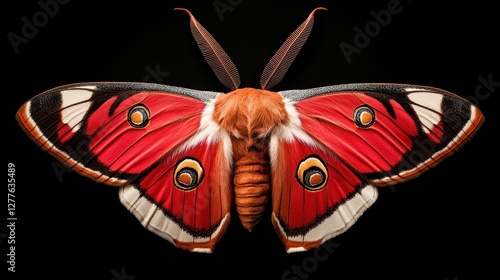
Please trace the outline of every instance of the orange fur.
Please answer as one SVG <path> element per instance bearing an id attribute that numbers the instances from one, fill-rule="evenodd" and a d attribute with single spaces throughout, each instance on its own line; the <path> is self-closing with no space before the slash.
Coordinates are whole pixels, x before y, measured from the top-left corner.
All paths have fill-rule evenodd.
<path id="1" fill-rule="evenodd" d="M 228 172 L 218 172 L 218 176 L 214 176 L 213 179 L 214 180 L 213 185 L 227 186 L 227 187 L 220 188 L 220 204 L 222 209 L 221 213 L 230 213 L 232 205 L 231 201 L 231 197 L 233 196 L 232 190 L 229 186 L 231 186 L 230 179 L 231 181 L 231 172 L 227 171 Z M 226 168 L 228 159 L 225 158 L 223 148 L 221 144 L 216 155 L 217 157 L 217 166 L 219 166 L 219 170 L 227 170 Z M 214 219 L 218 219 L 223 218 L 217 216 L 221 214 L 216 212 L 218 211 L 214 211 Z"/>
<path id="2" fill-rule="evenodd" d="M 267 133 L 274 127 L 288 122 L 288 117 L 282 97 L 277 93 L 265 90 L 250 88 L 242 88 L 220 96 L 217 99 L 214 105 L 213 119 L 217 124 L 230 132 L 234 138 L 240 139 L 244 143 L 238 143 L 235 148 L 242 149 L 251 147 L 256 141 L 265 137 Z M 236 155 L 245 153 L 245 151 L 234 151 Z"/>

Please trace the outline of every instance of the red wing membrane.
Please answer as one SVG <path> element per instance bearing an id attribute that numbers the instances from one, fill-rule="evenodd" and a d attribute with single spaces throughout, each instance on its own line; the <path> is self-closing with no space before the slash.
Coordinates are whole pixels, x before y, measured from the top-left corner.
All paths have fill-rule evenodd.
<path id="1" fill-rule="evenodd" d="M 148 229 L 169 240 L 177 246 L 181 248 L 193 251 L 211 252 L 228 225 L 232 200 L 230 171 L 223 150 L 223 144 L 209 144 L 202 143 L 191 148 L 164 159 L 149 172 L 134 181 L 131 185 L 124 188 L 120 194 L 122 202 L 141 222 Z"/>
<path id="2" fill-rule="evenodd" d="M 191 136 L 198 130 L 202 113 L 208 99 L 215 98 L 215 93 L 191 91 L 191 97 L 186 89 L 149 84 L 110 83 L 97 83 L 93 84 L 77 84 L 59 87 L 43 93 L 26 102 L 19 110 L 16 117 L 23 130 L 39 145 L 63 163 L 91 179 L 113 185 L 122 185 L 130 179 L 134 177 Z M 143 108 L 144 127 L 132 126 L 129 119 L 133 116 L 140 119 L 140 112 L 129 115 L 134 107 Z"/>
<path id="3" fill-rule="evenodd" d="M 308 145 L 294 138 L 292 142 L 282 141 L 276 147 L 276 152 L 271 156 L 278 161 L 272 164 L 273 184 L 273 223 L 288 252 L 300 251 L 316 247 L 324 241 L 343 232 L 376 200 L 377 194 L 376 189 L 365 182 L 347 166 L 339 160 L 337 156 L 320 148 Z"/>
<path id="4" fill-rule="evenodd" d="M 479 109 L 467 101 L 446 91 L 434 88 L 407 85 L 385 84 L 354 84 L 299 91 L 289 91 L 284 93 L 285 97 L 302 96 L 294 105 L 300 117 L 303 130 L 340 157 L 348 164 L 368 178 L 375 185 L 393 184 L 414 177 L 438 163 L 467 140 L 481 125 L 483 117 Z M 364 127 L 356 122 L 357 108 L 368 110 L 358 116 L 373 118 L 373 122 Z"/>

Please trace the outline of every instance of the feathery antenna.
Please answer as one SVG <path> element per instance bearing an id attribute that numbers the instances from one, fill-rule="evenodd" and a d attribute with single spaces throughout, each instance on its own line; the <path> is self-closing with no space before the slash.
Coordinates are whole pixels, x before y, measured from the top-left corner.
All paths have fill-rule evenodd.
<path id="1" fill-rule="evenodd" d="M 228 89 L 234 90 L 238 88 L 240 84 L 240 76 L 233 62 L 215 39 L 194 17 L 189 10 L 182 8 L 176 8 L 173 10 L 179 10 L 184 11 L 190 16 L 190 25 L 191 31 L 203 55 L 221 83 L 225 85 Z"/>
<path id="2" fill-rule="evenodd" d="M 306 41 L 312 29 L 314 21 L 314 13 L 319 10 L 327 10 L 326 8 L 318 7 L 312 11 L 305 21 L 290 35 L 274 55 L 266 66 L 261 77 L 260 84 L 262 89 L 270 89 L 281 81 L 290 66 L 296 57 L 298 53 Z"/>

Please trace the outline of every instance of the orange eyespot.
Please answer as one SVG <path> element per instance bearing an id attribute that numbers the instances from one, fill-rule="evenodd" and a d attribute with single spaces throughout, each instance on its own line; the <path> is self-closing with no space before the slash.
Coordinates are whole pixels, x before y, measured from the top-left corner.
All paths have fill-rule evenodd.
<path id="1" fill-rule="evenodd" d="M 142 128 L 146 127 L 149 123 L 150 117 L 150 113 L 147 107 L 141 104 L 137 104 L 130 109 L 127 116 L 127 119 L 130 125 L 135 128 Z"/>
<path id="2" fill-rule="evenodd" d="M 200 162 L 193 158 L 185 158 L 178 162 L 175 168 L 174 177 L 174 185 L 178 188 L 186 191 L 191 190 L 197 187 L 201 182 L 203 178 L 204 172 Z"/>
<path id="3" fill-rule="evenodd" d="M 365 105 L 358 107 L 354 110 L 353 117 L 355 123 L 358 127 L 365 128 L 372 126 L 375 121 L 375 115 L 374 111 L 368 106 Z"/>
<path id="4" fill-rule="evenodd" d="M 306 189 L 312 191 L 317 191 L 321 189 L 326 185 L 328 178 L 328 173 L 327 169 L 325 165 L 319 157 L 315 155 L 311 155 L 300 162 L 297 169 L 296 176 L 298 182 Z"/>

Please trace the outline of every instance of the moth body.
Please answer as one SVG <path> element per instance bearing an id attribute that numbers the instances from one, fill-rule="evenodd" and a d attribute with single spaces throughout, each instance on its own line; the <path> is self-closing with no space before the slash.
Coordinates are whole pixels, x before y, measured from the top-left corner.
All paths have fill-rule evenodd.
<path id="1" fill-rule="evenodd" d="M 235 164 L 234 173 L 234 187 L 236 208 L 243 226 L 250 232 L 262 218 L 269 200 L 270 186 L 268 146 L 269 140 L 269 133 L 278 126 L 287 124 L 289 120 L 283 99 L 278 93 L 254 88 L 241 88 L 227 94 L 219 95 L 214 104 L 213 120 L 221 127 L 230 133 Z"/>
<path id="2" fill-rule="evenodd" d="M 251 148 L 242 158 L 235 162 L 234 181 L 235 205 L 241 222 L 244 228 L 251 231 L 261 220 L 269 202 L 270 187 L 269 172 L 269 163 L 268 156 L 266 152 Z"/>

